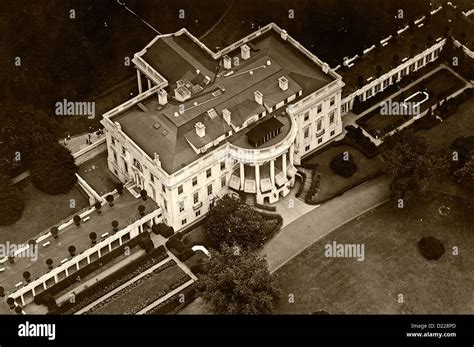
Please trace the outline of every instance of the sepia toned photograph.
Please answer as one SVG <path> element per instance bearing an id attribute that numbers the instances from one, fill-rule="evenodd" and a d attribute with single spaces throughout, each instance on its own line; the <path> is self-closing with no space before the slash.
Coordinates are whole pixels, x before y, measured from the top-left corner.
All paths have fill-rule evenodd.
<path id="1" fill-rule="evenodd" d="M 70 330 L 61 327 L 65 314 L 85 325 L 139 324 L 133 316 L 142 314 L 152 327 L 154 320 L 187 326 L 189 321 L 225 320 L 234 315 L 250 329 L 279 317 L 289 325 L 301 318 L 320 336 L 338 336 L 333 318 L 356 323 L 369 318 L 382 325 L 385 318 L 401 320 L 392 336 L 407 344 L 435 342 L 460 346 L 461 337 L 474 344 L 472 332 L 474 303 L 474 2 L 465 0 L 1 0 L 0 13 L 0 317 L 7 325 L 0 329 L 0 343 L 12 336 L 22 343 L 63 341 Z M 122 334 L 119 325 L 101 333 Z M 334 329 L 315 328 L 320 322 Z"/>

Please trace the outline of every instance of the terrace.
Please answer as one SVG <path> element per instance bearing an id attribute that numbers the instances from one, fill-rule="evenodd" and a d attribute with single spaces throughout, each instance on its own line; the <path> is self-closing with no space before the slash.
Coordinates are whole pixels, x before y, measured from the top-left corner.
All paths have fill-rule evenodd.
<path id="1" fill-rule="evenodd" d="M 0 266 L 6 269 L 0 273 L 0 286 L 4 287 L 7 294 L 15 291 L 26 285 L 25 280 L 22 275 L 24 271 L 30 272 L 32 281 L 51 271 L 45 263 L 47 259 L 53 259 L 53 266 L 60 266 L 64 262 L 73 258 L 67 249 L 71 245 L 75 246 L 77 255 L 89 249 L 92 245 L 89 235 L 92 231 L 96 233 L 99 241 L 104 233 L 113 234 L 111 223 L 115 220 L 119 223 L 119 229 L 123 229 L 128 225 L 140 219 L 138 208 L 139 205 L 144 205 L 146 209 L 144 213 L 149 213 L 157 208 L 156 204 L 150 199 L 144 201 L 136 199 L 126 191 L 115 200 L 113 208 L 108 205 L 102 206 L 102 213 L 98 214 L 92 210 L 90 214 L 83 218 L 79 227 L 72 222 L 60 231 L 57 240 L 50 235 L 42 240 L 37 249 L 37 260 L 30 257 L 16 257 L 14 263 L 5 262 Z M 57 280 L 61 280 L 61 276 L 65 276 L 64 272 Z"/>

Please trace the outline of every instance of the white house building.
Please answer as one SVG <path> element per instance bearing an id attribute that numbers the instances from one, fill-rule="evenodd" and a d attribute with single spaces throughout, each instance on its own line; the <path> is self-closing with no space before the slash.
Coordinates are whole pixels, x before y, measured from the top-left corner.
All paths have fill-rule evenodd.
<path id="1" fill-rule="evenodd" d="M 158 36 L 132 58 L 137 71 L 139 95 L 105 114 L 102 121 L 107 135 L 109 169 L 124 183 L 146 190 L 149 196 L 161 207 L 164 222 L 178 230 L 203 217 L 215 199 L 232 191 L 252 194 L 258 203 L 272 203 L 288 194 L 295 181 L 296 167 L 302 158 L 342 133 L 341 106 L 342 78 L 279 27 L 272 23 L 218 52 L 213 52 L 185 29 L 172 34 Z"/>

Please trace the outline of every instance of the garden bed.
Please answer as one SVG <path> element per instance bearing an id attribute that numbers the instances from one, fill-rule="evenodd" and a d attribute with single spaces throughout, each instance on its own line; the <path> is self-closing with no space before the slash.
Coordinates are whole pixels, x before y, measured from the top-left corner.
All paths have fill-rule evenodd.
<path id="1" fill-rule="evenodd" d="M 86 313 L 99 314 L 135 314 L 176 288 L 188 281 L 191 278 L 181 270 L 172 259 L 166 263 L 121 290 L 92 308 Z"/>

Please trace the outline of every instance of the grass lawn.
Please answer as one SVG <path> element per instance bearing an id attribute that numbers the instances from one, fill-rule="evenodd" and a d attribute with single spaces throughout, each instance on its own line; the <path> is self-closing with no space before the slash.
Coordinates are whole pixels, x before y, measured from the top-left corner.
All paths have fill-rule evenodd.
<path id="1" fill-rule="evenodd" d="M 78 188 L 71 189 L 68 194 L 54 195 L 49 195 L 40 191 L 33 186 L 29 178 L 27 178 L 16 185 L 22 190 L 25 200 L 25 208 L 22 218 L 17 222 L 9 226 L 0 226 L 0 243 L 4 243 L 8 241 L 15 243 L 20 243 L 24 242 L 48 229 L 53 225 L 79 211 L 90 204 Z M 71 207 L 72 198 L 75 203 L 75 207 Z"/>
<path id="2" fill-rule="evenodd" d="M 472 98 L 459 106 L 457 112 L 436 126 L 428 130 L 420 130 L 419 134 L 425 137 L 429 140 L 430 146 L 432 150 L 437 150 L 445 148 L 449 148 L 450 144 L 458 137 L 463 136 L 472 136 L 474 133 L 474 122 L 472 114 L 472 110 L 474 109 L 474 98 Z"/>
<path id="3" fill-rule="evenodd" d="M 466 218 L 464 200 L 439 193 L 430 193 L 408 209 L 395 210 L 389 202 L 374 209 L 334 231 L 311 246 L 276 272 L 278 279 L 283 290 L 282 298 L 277 305 L 278 313 L 310 313 L 320 310 L 324 310 L 332 314 L 343 313 L 356 314 L 402 314 L 417 313 L 437 314 L 474 313 L 474 298 L 472 294 L 472 279 L 474 275 L 474 235 L 472 226 Z M 354 258 L 328 258 L 324 255 L 325 245 L 334 241 L 338 243 L 363 244 L 365 248 L 365 261 L 358 261 Z M 420 255 L 417 246 L 418 239 L 429 235 L 439 238 L 444 244 L 446 252 L 438 261 L 428 261 Z M 448 206 L 450 210 L 449 215 L 443 216 L 438 212 L 439 206 Z M 289 294 L 294 294 L 295 303 L 289 303 L 287 299 Z M 404 294 L 404 303 L 398 303 L 398 294 Z M 452 252 L 454 246 L 459 247 L 459 254 L 454 256 Z"/>
<path id="4" fill-rule="evenodd" d="M 421 103 L 419 111 L 420 113 L 432 106 L 456 91 L 464 87 L 465 83 L 447 69 L 441 69 L 432 75 L 421 81 L 409 89 L 398 94 L 392 98 L 392 102 L 403 102 L 415 93 L 426 91 L 429 95 L 429 99 Z M 413 114 L 381 114 L 381 106 L 366 115 L 358 119 L 356 123 L 363 128 L 374 137 L 382 137 L 388 133 L 402 125 L 413 117 Z M 415 103 L 425 96 L 418 95 L 406 101 Z M 389 102 L 389 98 L 381 103 Z"/>
<path id="5" fill-rule="evenodd" d="M 121 314 L 130 313 L 134 314 L 154 301 L 158 299 L 156 296 L 159 292 L 164 291 L 169 292 L 171 285 L 179 281 L 185 274 L 176 264 L 161 271 L 157 274 L 153 272 L 153 275 L 144 280 L 139 284 L 131 289 L 127 289 L 120 295 L 93 313 L 98 314 Z"/>
<path id="6" fill-rule="evenodd" d="M 115 189 L 115 185 L 118 181 L 110 172 L 107 165 L 107 151 L 105 151 L 80 165 L 78 174 L 101 196 Z"/>
<path id="7" fill-rule="evenodd" d="M 371 159 L 366 158 L 359 150 L 353 147 L 345 145 L 332 145 L 322 152 L 317 154 L 306 161 L 307 164 L 319 164 L 317 170 L 321 175 L 321 183 L 319 191 L 316 197 L 316 201 L 328 199 L 333 196 L 355 184 L 361 183 L 366 179 L 374 175 L 382 170 L 382 161 L 379 155 Z M 335 173 L 329 166 L 332 159 L 337 155 L 345 151 L 350 153 L 358 167 L 358 168 L 353 177 L 345 178 Z"/>

